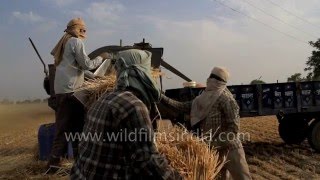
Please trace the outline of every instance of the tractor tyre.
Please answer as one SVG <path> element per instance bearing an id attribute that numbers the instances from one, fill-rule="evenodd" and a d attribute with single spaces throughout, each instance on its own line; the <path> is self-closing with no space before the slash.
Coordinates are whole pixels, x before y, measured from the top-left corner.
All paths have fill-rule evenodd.
<path id="1" fill-rule="evenodd" d="M 287 144 L 299 144 L 305 140 L 307 136 L 308 128 L 308 123 L 302 119 L 283 119 L 279 125 L 278 129 L 281 139 Z"/>
<path id="2" fill-rule="evenodd" d="M 311 123 L 309 127 L 308 136 L 307 134 L 308 141 L 311 147 L 318 152 L 320 152 L 320 121 L 315 121 Z"/>

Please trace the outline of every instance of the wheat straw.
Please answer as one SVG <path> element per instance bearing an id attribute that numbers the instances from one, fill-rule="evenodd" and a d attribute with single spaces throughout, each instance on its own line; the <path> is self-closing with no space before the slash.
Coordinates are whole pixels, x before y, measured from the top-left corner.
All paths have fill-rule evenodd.
<path id="1" fill-rule="evenodd" d="M 85 107 L 90 107 L 101 95 L 107 92 L 112 92 L 114 89 L 116 82 L 116 78 L 114 69 L 109 69 L 107 75 L 96 79 L 92 79 L 84 82 L 84 84 L 82 88 L 79 89 L 81 90 L 85 90 L 89 93 L 88 94 L 89 97 Z M 152 76 L 156 82 L 159 77 L 165 75 L 160 71 L 162 70 L 158 69 L 153 68 L 151 72 Z"/>
<path id="2" fill-rule="evenodd" d="M 210 180 L 215 178 L 218 174 L 223 166 L 225 162 L 224 158 L 219 158 L 217 151 L 209 147 L 205 142 L 188 132 L 184 127 L 179 127 L 176 126 L 159 131 L 156 136 L 156 141 L 157 147 L 160 152 L 166 156 L 170 164 L 174 169 L 178 170 L 183 177 L 187 180 Z"/>

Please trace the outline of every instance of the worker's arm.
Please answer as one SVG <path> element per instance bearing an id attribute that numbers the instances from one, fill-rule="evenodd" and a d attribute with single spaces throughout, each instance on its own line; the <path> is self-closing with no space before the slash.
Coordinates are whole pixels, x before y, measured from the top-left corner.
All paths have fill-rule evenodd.
<path id="1" fill-rule="evenodd" d="M 227 130 L 228 132 L 237 133 L 239 132 L 240 120 L 239 112 L 239 108 L 236 102 L 233 98 L 230 98 L 230 99 L 224 102 L 222 106 L 222 110 L 224 114 L 226 119 L 225 119 Z"/>
<path id="2" fill-rule="evenodd" d="M 75 53 L 75 58 L 77 62 L 80 66 L 82 69 L 87 70 L 95 69 L 96 68 L 102 63 L 103 59 L 102 57 L 98 56 L 95 58 L 91 60 L 87 55 L 85 51 L 85 47 L 83 42 L 82 40 L 78 38 L 74 38 L 75 44 L 73 50 L 74 55 Z"/>
<path id="3" fill-rule="evenodd" d="M 181 179 L 180 175 L 168 165 L 166 158 L 160 154 L 157 150 L 155 146 L 154 139 L 154 134 L 149 116 L 147 108 L 143 105 L 135 107 L 135 111 L 130 114 L 126 123 L 125 124 L 128 133 L 135 133 L 136 135 L 134 140 L 125 143 L 128 148 L 131 155 L 131 166 L 135 175 L 144 179 Z"/>
<path id="4" fill-rule="evenodd" d="M 182 111 L 182 112 L 186 113 L 190 113 L 192 104 L 192 101 L 182 102 L 177 101 L 172 99 L 168 97 L 163 94 L 161 94 L 161 98 L 160 102 L 164 105 L 170 108 L 172 108 L 180 112 Z"/>
<path id="5" fill-rule="evenodd" d="M 221 110 L 224 116 L 222 123 L 223 123 L 224 129 L 219 135 L 219 137 L 215 143 L 219 146 L 231 148 L 237 148 L 241 146 L 241 144 L 238 135 L 240 124 L 239 108 L 235 100 L 231 97 L 229 97 L 220 102 L 221 104 Z"/>

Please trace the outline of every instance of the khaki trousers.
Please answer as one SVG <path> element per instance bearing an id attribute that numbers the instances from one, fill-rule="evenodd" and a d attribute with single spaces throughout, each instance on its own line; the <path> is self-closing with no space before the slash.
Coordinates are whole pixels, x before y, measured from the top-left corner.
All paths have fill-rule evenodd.
<path id="1" fill-rule="evenodd" d="M 227 161 L 220 173 L 220 177 L 217 179 L 230 180 L 228 179 L 239 180 L 250 180 L 252 179 L 250 175 L 249 168 L 245 157 L 245 153 L 242 146 L 241 148 L 233 149 L 228 151 L 224 150 L 219 150 L 219 154 L 220 158 L 225 156 Z"/>

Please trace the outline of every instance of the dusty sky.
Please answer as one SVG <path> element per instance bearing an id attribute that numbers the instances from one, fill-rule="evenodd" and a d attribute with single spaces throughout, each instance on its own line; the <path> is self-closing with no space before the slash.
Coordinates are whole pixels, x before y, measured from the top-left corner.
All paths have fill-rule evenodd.
<path id="1" fill-rule="evenodd" d="M 84 17 L 88 27 L 88 37 L 85 43 L 88 54 L 97 48 L 108 45 L 118 45 L 121 38 L 124 45 L 131 45 L 135 42 L 139 42 L 144 38 L 155 47 L 164 47 L 164 59 L 195 81 L 204 83 L 213 66 L 223 66 L 228 68 L 231 74 L 229 85 L 248 84 L 251 80 L 261 77 L 261 79 L 269 83 L 286 81 L 287 77 L 297 72 L 303 73 L 306 62 L 313 48 L 306 42 L 317 40 L 320 33 L 320 1 L 314 0 L 299 1 L 295 0 L 215 0 L 164 0 L 160 1 L 150 0 L 45 0 L 3 0 L 0 9 L 0 99 L 6 98 L 18 100 L 28 98 L 43 98 L 47 96 L 42 87 L 42 83 L 44 75 L 42 66 L 29 42 L 28 37 L 32 38 L 46 63 L 52 63 L 53 59 L 49 53 L 61 36 L 68 21 L 75 17 Z M 182 87 L 183 80 L 164 70 L 167 76 L 164 81 L 164 88 L 175 88 Z M 234 9 L 234 11 L 219 4 L 224 4 Z M 243 15 L 235 11 L 240 11 Z M 276 3 L 279 7 L 272 3 Z"/>

